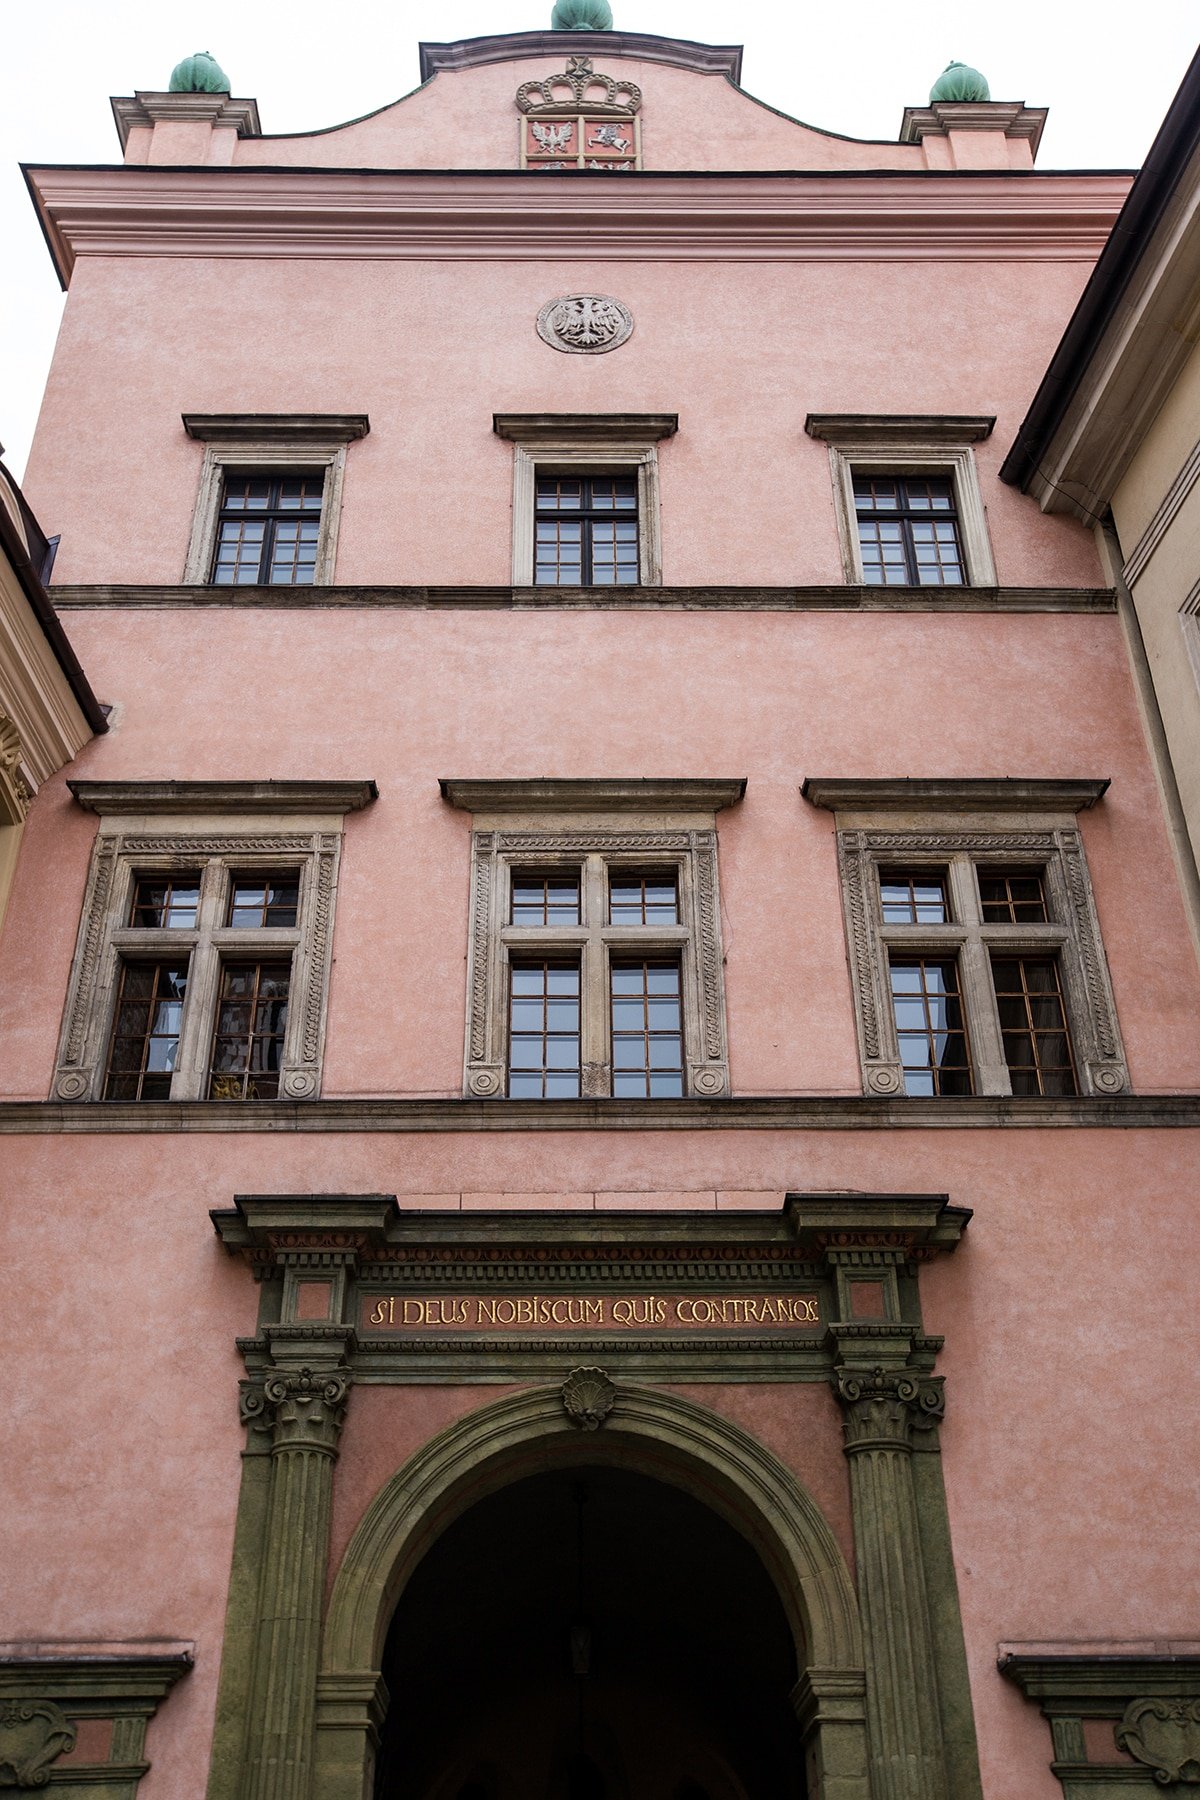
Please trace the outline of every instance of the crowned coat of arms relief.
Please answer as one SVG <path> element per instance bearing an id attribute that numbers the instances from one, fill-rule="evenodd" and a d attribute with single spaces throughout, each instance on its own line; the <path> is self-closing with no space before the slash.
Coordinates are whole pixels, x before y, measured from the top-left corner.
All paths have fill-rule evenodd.
<path id="1" fill-rule="evenodd" d="M 627 170 L 641 167 L 640 110 L 643 98 L 639 86 L 596 72 L 588 55 L 569 56 L 564 72 L 520 85 L 515 103 L 521 114 L 520 162 L 522 168 Z"/>

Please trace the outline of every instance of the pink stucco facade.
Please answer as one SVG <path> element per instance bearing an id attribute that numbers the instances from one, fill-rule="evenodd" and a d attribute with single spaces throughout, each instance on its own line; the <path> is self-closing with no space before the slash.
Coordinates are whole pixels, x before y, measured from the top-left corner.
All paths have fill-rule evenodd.
<path id="1" fill-rule="evenodd" d="M 188 1641 L 195 1662 L 150 1723 L 139 1800 L 206 1793 L 242 1481 L 238 1339 L 254 1339 L 261 1290 L 208 1223 L 240 1195 L 396 1195 L 402 1221 L 447 1212 L 484 1247 L 502 1215 L 657 1215 L 728 1234 L 794 1195 L 941 1195 L 974 1214 L 955 1252 L 918 1261 L 922 1329 L 944 1338 L 941 1480 L 966 1667 L 982 1800 L 1055 1800 L 1047 1721 L 996 1667 L 999 1645 L 1161 1645 L 1194 1637 L 1195 1457 L 1164 1387 L 1200 1304 L 1188 1233 L 1200 1155 L 1200 988 L 1125 643 L 1088 531 L 1001 484 L 997 471 L 1124 196 L 1124 177 L 1040 174 L 1004 128 L 866 145 L 786 121 L 719 76 L 604 47 L 594 59 L 641 88 L 644 170 L 619 177 L 518 171 L 516 86 L 561 67 L 561 47 L 444 70 L 394 108 L 314 137 L 241 137 L 206 120 L 135 125 L 121 170 L 33 169 L 32 186 L 70 292 L 26 485 L 41 520 L 63 538 L 55 575 L 63 620 L 111 727 L 36 797 L 0 943 L 0 1094 L 8 1293 L 3 1362 L 14 1407 L 2 1637 L 12 1643 Z M 717 815 L 728 1093 L 656 1113 L 598 1099 L 569 1120 L 463 1099 L 473 820 L 439 793 L 443 779 L 745 778 L 745 798 Z M 126 1107 L 54 1088 L 97 828 L 65 780 L 88 783 L 374 781 L 379 797 L 343 820 L 319 1097 L 234 1108 L 203 1100 Z M 1127 1073 L 1124 1091 L 1057 1100 L 873 1100 L 865 1090 L 833 813 L 800 796 L 808 778 L 1110 783 L 1078 820 Z M 563 591 L 513 585 L 513 445 L 493 431 L 493 415 L 678 415 L 657 451 L 663 589 Z M 804 429 L 808 415 L 996 419 L 972 449 L 996 586 L 888 594 L 847 578 L 828 445 Z M 184 579 L 206 449 L 182 415 L 369 415 L 369 434 L 348 443 L 332 582 L 246 594 Z M 479 1377 L 365 1382 L 350 1394 L 332 1482 L 326 1596 L 372 1499 L 439 1431 L 539 1382 L 516 1353 Z M 827 1380 L 685 1374 L 636 1376 L 729 1421 L 808 1493 L 860 1586 L 864 1569 L 838 1407 Z M 634 317 L 630 340 L 606 355 L 558 354 L 534 330 L 539 308 L 560 293 L 614 295 Z M 830 1800 L 891 1797 L 876 1753 L 863 1787 L 827 1785 Z M 213 1800 L 268 1793 L 236 1773 Z"/>

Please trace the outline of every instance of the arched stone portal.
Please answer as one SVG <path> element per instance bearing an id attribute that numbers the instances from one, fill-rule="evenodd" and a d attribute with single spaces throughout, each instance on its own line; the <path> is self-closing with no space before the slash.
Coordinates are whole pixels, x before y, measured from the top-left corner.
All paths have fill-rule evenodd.
<path id="1" fill-rule="evenodd" d="M 786 1623 L 797 1679 L 792 1696 L 810 1791 L 827 1800 L 868 1800 L 862 1647 L 854 1588 L 837 1542 L 811 1497 L 769 1451 L 720 1415 L 668 1392 L 622 1386 L 603 1430 L 581 1431 L 567 1415 L 558 1388 L 531 1389 L 485 1406 L 432 1440 L 383 1486 L 354 1534 L 335 1582 L 326 1623 L 317 1710 L 316 1790 L 323 1800 L 365 1800 L 372 1792 L 379 1733 L 388 1705 L 382 1674 L 388 1629 L 415 1570 L 455 1520 L 514 1482 L 583 1468 L 617 1472 L 679 1491 L 717 1516 L 752 1549 Z M 795 1793 L 805 1792 L 798 1771 Z"/>

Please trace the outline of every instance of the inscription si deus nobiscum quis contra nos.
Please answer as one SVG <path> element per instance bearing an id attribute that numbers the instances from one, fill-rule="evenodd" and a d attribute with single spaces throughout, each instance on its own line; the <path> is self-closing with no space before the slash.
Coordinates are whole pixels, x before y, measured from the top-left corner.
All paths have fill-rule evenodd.
<path id="1" fill-rule="evenodd" d="M 363 1324 L 366 1329 L 464 1331 L 499 1328 L 506 1330 L 680 1330 L 813 1329 L 821 1324 L 817 1294 L 581 1296 L 520 1294 L 497 1296 L 473 1295 L 367 1295 L 363 1303 Z"/>

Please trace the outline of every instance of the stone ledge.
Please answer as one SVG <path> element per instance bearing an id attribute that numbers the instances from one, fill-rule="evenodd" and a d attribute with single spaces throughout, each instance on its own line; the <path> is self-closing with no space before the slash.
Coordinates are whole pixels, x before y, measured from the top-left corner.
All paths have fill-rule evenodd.
<path id="1" fill-rule="evenodd" d="M 957 589 L 887 588 L 850 584 L 793 587 L 683 586 L 554 589 L 514 586 L 392 586 L 228 587 L 205 584 L 66 584 L 50 589 L 50 598 L 57 611 L 95 609 L 168 610 L 204 607 L 298 610 L 324 609 L 634 611 L 1037 613 L 1113 614 L 1117 599 L 1112 589 L 962 587 Z"/>
<path id="2" fill-rule="evenodd" d="M 68 788 L 82 809 L 101 815 L 198 814 L 312 814 L 345 813 L 361 810 L 377 797 L 378 790 L 374 780 L 347 781 L 315 780 L 217 781 L 67 781 Z"/>
<path id="3" fill-rule="evenodd" d="M 733 1099 L 529 1101 L 417 1098 L 323 1099 L 304 1101 L 118 1103 L 117 1102 L 0 1101 L 0 1135 L 82 1134 L 93 1135 L 189 1132 L 287 1132 L 670 1131 L 758 1130 L 801 1131 L 1039 1129 L 1190 1129 L 1200 1127 L 1200 1094 L 1023 1099 L 984 1096 L 944 1099 L 805 1096 Z"/>

